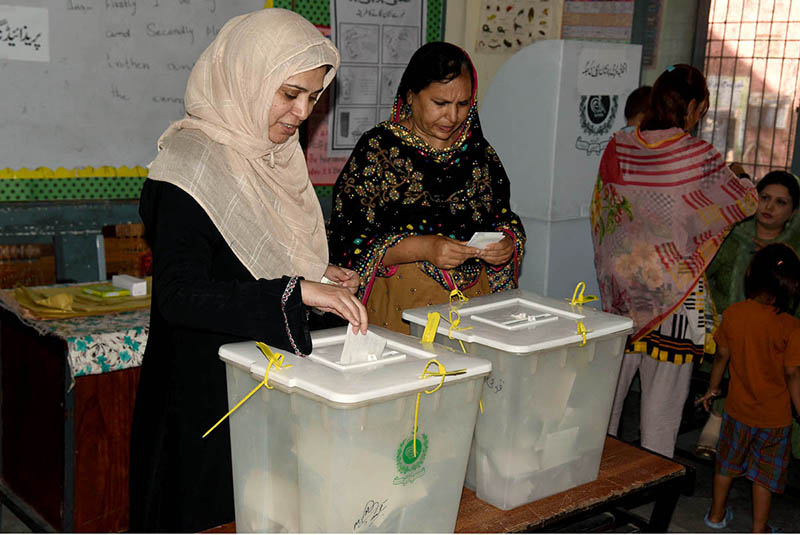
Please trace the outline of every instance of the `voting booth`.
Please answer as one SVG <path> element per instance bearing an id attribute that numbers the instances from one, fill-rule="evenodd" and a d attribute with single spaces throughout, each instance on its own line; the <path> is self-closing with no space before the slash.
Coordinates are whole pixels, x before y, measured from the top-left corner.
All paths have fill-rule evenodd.
<path id="1" fill-rule="evenodd" d="M 454 530 L 483 381 L 492 369 L 489 362 L 434 344 L 421 345 L 418 339 L 371 326 L 369 334 L 378 338 L 379 344 L 345 358 L 346 327 L 313 332 L 313 352 L 305 358 L 272 348 L 273 355 L 283 354 L 269 361 L 253 341 L 221 346 L 219 353 L 226 366 L 229 402 L 232 408 L 262 381 L 268 382 L 231 415 L 231 435 L 237 532 L 450 532 Z"/>
<path id="2" fill-rule="evenodd" d="M 634 45 L 558 40 L 546 40 L 534 43 L 515 54 L 499 69 L 484 97 L 480 110 L 481 122 L 487 139 L 497 151 L 511 182 L 511 207 L 521 218 L 527 234 L 526 253 L 520 276 L 520 287 L 543 295 L 563 297 L 570 295 L 577 281 L 586 281 L 588 293 L 597 293 L 589 217 L 590 201 L 602 153 L 614 132 L 625 126 L 624 109 L 626 98 L 639 85 L 640 45 Z"/>

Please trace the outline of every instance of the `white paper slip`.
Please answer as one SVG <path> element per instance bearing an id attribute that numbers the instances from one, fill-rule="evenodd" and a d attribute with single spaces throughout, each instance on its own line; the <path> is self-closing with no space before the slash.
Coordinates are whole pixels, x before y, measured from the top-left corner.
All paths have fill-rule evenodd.
<path id="1" fill-rule="evenodd" d="M 501 241 L 505 235 L 503 232 L 475 232 L 466 245 L 472 247 L 482 249 L 486 247 L 487 245 Z"/>
<path id="2" fill-rule="evenodd" d="M 383 353 L 387 342 L 386 339 L 370 331 L 365 334 L 357 333 L 353 333 L 352 325 L 348 325 L 340 360 L 340 364 L 351 364 L 373 360 L 378 360 Z"/>
<path id="3" fill-rule="evenodd" d="M 324 284 L 328 284 L 337 285 L 337 283 L 329 279 L 325 276 L 323 275 L 321 280 L 320 282 Z"/>

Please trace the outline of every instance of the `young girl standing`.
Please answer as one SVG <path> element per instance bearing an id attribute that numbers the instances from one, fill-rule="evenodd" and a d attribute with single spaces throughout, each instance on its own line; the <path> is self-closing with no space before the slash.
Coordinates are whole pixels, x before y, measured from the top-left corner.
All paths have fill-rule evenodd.
<path id="1" fill-rule="evenodd" d="M 743 475 L 752 481 L 753 517 L 753 532 L 766 532 L 772 493 L 783 493 L 790 453 L 791 403 L 800 410 L 800 321 L 792 316 L 800 298 L 800 260 L 792 248 L 780 242 L 766 246 L 755 254 L 745 276 L 746 300 L 732 305 L 725 310 L 721 324 L 714 336 L 717 344 L 717 352 L 712 369 L 709 390 L 700 400 L 708 411 L 712 399 L 721 393 L 720 384 L 726 366 L 730 364 L 730 382 L 719 442 L 711 508 L 705 516 L 705 524 L 714 529 L 726 528 L 734 513 L 725 505 L 734 478 Z"/>

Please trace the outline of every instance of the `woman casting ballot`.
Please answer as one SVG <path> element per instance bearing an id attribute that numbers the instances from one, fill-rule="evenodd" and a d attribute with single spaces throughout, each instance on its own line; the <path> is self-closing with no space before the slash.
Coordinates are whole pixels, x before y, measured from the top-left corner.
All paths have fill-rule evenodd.
<path id="1" fill-rule="evenodd" d="M 328 265 L 328 251 L 321 208 L 309 179 L 297 131 L 340 64 L 337 50 L 312 24 L 291 11 L 267 9 L 231 19 L 197 61 L 190 75 L 185 95 L 186 117 L 172 124 L 158 140 L 159 150 L 141 194 L 140 212 L 153 253 L 153 284 L 151 321 L 134 410 L 130 472 L 130 531 L 197 532 L 234 521 L 234 507 L 229 427 L 227 420 L 204 439 L 203 435 L 228 409 L 225 368 L 217 353 L 221 344 L 256 339 L 302 356 L 312 351 L 308 320 L 310 306 L 335 313 L 353 325 L 352 329 L 367 332 L 366 310 L 354 294 L 359 280 L 352 271 Z M 338 284 L 321 284 L 323 275 Z"/>

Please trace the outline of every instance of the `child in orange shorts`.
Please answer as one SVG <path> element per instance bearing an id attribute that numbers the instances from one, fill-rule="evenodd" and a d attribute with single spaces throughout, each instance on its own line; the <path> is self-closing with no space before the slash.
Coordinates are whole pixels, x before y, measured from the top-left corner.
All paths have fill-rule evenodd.
<path id="1" fill-rule="evenodd" d="M 717 345 L 709 389 L 697 402 L 709 409 L 711 400 L 720 393 L 720 383 L 726 366 L 730 365 L 730 381 L 719 441 L 711 507 L 704 518 L 706 525 L 715 529 L 725 528 L 733 517 L 733 511 L 725 505 L 734 478 L 744 476 L 752 481 L 753 517 L 753 533 L 773 529 L 767 524 L 772 493 L 783 493 L 790 454 L 791 404 L 800 411 L 800 321 L 792 316 L 800 298 L 800 260 L 791 247 L 780 242 L 763 247 L 752 259 L 745 278 L 746 300 L 732 305 L 725 310 L 720 326 L 714 335 Z"/>

